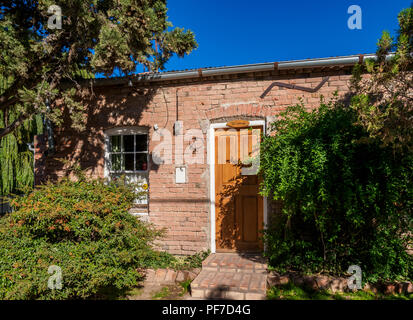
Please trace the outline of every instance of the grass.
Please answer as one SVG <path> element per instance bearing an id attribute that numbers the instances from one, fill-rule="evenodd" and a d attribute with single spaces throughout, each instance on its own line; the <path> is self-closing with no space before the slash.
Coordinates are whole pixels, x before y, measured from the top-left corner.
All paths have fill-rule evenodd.
<path id="1" fill-rule="evenodd" d="M 156 300 L 164 299 L 165 298 L 169 296 L 170 296 L 171 293 L 169 287 L 163 287 L 160 291 L 154 294 L 152 298 Z"/>
<path id="2" fill-rule="evenodd" d="M 143 287 L 135 287 L 128 291 L 128 295 L 131 296 L 141 296 L 143 293 L 144 292 Z"/>
<path id="3" fill-rule="evenodd" d="M 179 295 L 181 296 L 185 295 L 188 291 L 189 292 L 190 285 L 192 281 L 188 279 L 188 280 L 181 282 L 180 283 L 180 284 L 183 289 L 182 293 Z"/>
<path id="4" fill-rule="evenodd" d="M 162 287 L 160 291 L 156 292 L 152 295 L 152 299 L 157 300 L 166 300 L 164 299 L 171 300 L 178 300 L 182 297 L 189 291 L 189 287 L 191 282 L 190 280 L 186 280 L 188 281 L 180 282 L 179 284 Z"/>
<path id="5" fill-rule="evenodd" d="M 267 298 L 270 300 L 413 300 L 413 294 L 405 295 L 392 295 L 376 294 L 370 291 L 364 291 L 360 290 L 356 292 L 346 292 L 334 293 L 324 290 L 318 290 L 318 291 L 302 286 L 298 286 L 291 283 L 289 283 L 276 287 L 270 288 L 267 292 Z"/>

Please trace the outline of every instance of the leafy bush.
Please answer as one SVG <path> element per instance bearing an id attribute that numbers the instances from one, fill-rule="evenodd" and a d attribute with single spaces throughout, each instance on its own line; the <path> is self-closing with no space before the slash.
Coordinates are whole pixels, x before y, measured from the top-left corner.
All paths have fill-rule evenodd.
<path id="1" fill-rule="evenodd" d="M 0 219 L 0 299 L 47 299 L 92 298 L 109 287 L 122 291 L 134 285 L 142 278 L 142 268 L 150 267 L 154 268 L 169 265 L 174 259 L 171 255 L 153 250 L 152 244 L 162 233 L 128 213 L 136 195 L 130 186 L 112 183 L 106 184 L 101 181 L 87 181 L 83 178 L 76 182 L 65 179 L 56 184 L 47 184 L 36 189 L 30 194 L 12 200 L 15 211 Z M 52 290 L 48 288 L 48 280 L 52 275 L 47 272 L 50 265 L 61 267 L 63 288 Z"/>
<path id="2" fill-rule="evenodd" d="M 278 270 L 293 269 L 304 272 L 319 272 L 324 271 L 337 274 L 344 274 L 350 265 L 359 265 L 363 272 L 363 279 L 368 281 L 413 279 L 413 259 L 405 250 L 412 241 L 413 175 L 413 155 L 395 156 L 390 148 L 380 147 L 379 142 L 370 140 L 365 130 L 354 124 L 356 120 L 355 112 L 333 101 L 326 103 L 322 102 L 318 110 L 306 111 L 302 103 L 289 108 L 273 125 L 274 135 L 264 138 L 261 154 L 261 169 L 263 174 L 262 193 L 282 202 L 282 213 L 274 217 L 274 224 L 266 231 L 265 238 L 270 264 Z"/>

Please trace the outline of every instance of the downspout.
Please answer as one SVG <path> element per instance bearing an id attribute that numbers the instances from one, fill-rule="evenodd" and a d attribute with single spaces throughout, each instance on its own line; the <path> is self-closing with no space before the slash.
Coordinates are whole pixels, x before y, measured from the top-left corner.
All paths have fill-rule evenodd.
<path id="1" fill-rule="evenodd" d="M 53 125 L 49 118 L 45 118 L 43 115 L 43 121 L 44 125 L 46 128 L 47 137 L 48 141 L 48 149 L 46 152 L 46 156 L 54 154 L 55 148 L 55 144 L 53 134 Z M 47 110 L 48 112 L 50 111 L 50 107 L 48 99 L 46 101 Z"/>
<path id="2" fill-rule="evenodd" d="M 33 154 L 33 178 L 34 176 L 33 187 L 35 184 L 35 150 L 34 143 L 27 143 L 27 146 L 30 152 L 31 151 Z"/>

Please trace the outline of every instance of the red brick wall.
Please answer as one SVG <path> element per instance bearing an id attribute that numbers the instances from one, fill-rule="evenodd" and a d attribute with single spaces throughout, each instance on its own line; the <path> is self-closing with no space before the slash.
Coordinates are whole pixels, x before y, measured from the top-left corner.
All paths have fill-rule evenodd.
<path id="1" fill-rule="evenodd" d="M 55 130 L 56 151 L 52 156 L 44 157 L 41 140 L 36 146 L 39 154 L 36 158 L 37 181 L 48 179 L 56 179 L 66 174 L 66 166 L 55 159 L 61 158 L 80 162 L 83 168 L 87 168 L 90 175 L 96 177 L 104 177 L 104 130 L 118 126 L 148 126 L 151 140 L 154 124 L 172 131 L 178 107 L 178 119 L 183 121 L 184 132 L 188 129 L 201 129 L 201 124 L 205 127 L 205 120 L 244 116 L 264 119 L 269 116 L 275 116 L 286 107 L 297 103 L 301 97 L 308 108 L 316 107 L 319 103 L 321 93 L 328 99 L 337 89 L 342 99 L 348 92 L 349 70 L 333 70 L 323 72 L 311 70 L 285 71 L 267 73 L 226 76 L 219 79 L 204 79 L 188 80 L 184 82 L 152 84 L 141 88 L 124 86 L 94 87 L 94 98 L 84 100 L 88 111 L 85 116 L 87 120 L 86 130 L 79 133 L 71 129 L 69 120 L 61 127 Z M 210 248 L 209 170 L 205 157 L 205 164 L 187 165 L 188 184 L 174 184 L 175 164 L 149 165 L 149 211 L 150 221 L 161 227 L 168 228 L 167 237 L 161 243 L 162 248 L 174 254 L 189 254 Z M 263 99 L 259 98 L 273 81 L 315 88 L 326 75 L 330 78 L 319 91 L 315 93 L 275 86 Z M 149 146 L 150 153 L 159 142 L 153 142 Z M 205 153 L 207 149 L 207 135 L 204 133 Z M 188 146 L 189 142 L 184 142 L 184 149 Z M 176 100 L 176 91 L 178 96 L 178 104 Z"/>

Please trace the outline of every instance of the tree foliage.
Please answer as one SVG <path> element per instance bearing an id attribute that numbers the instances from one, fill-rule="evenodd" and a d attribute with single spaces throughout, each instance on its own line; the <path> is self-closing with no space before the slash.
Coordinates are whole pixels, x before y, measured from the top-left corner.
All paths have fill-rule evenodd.
<path id="1" fill-rule="evenodd" d="M 392 147 L 383 147 L 378 139 L 368 142 L 368 133 L 363 127 L 356 125 L 357 115 L 355 111 L 334 101 L 327 103 L 322 102 L 318 110 L 306 111 L 302 104 L 288 108 L 273 124 L 274 135 L 266 137 L 262 143 L 261 168 L 263 176 L 262 193 L 274 200 L 282 201 L 282 213 L 276 217 L 272 227 L 268 229 L 265 236 L 270 263 L 276 268 L 315 272 L 321 271 L 343 274 L 350 265 L 360 265 L 365 279 L 370 281 L 402 279 L 413 279 L 413 259 L 405 250 L 412 246 L 413 222 L 413 153 L 408 153 L 395 158 Z"/>
<path id="2" fill-rule="evenodd" d="M 31 119 L 25 120 L 22 125 L 17 128 L 13 133 L 3 137 L 0 141 L 0 204 L 5 200 L 2 196 L 25 190 L 33 185 L 34 181 L 33 162 L 33 152 L 29 150 L 28 143 L 33 142 L 34 135 L 42 132 L 43 124 L 41 117 L 37 115 Z M 6 127 L 8 122 L 13 122 L 18 115 L 13 110 L 9 110 L 6 114 L 0 110 L 0 127 Z M 0 77 L 0 95 L 8 85 L 7 79 Z"/>
<path id="3" fill-rule="evenodd" d="M 75 128 L 82 129 L 82 120 L 83 106 L 79 101 L 79 92 L 77 79 L 90 78 L 97 73 L 103 73 L 109 76 L 116 70 L 126 75 L 135 72 L 138 65 L 143 65 L 150 70 L 162 69 L 170 57 L 175 54 L 181 57 L 191 52 L 197 45 L 192 32 L 177 28 L 172 28 L 172 24 L 167 20 L 166 0 L 36 0 L 5 0 L 0 7 L 0 76 L 10 79 L 9 85 L 0 96 L 0 111 L 7 115 L 15 114 L 16 118 L 0 129 L 0 138 L 10 133 L 35 114 L 42 114 L 58 125 L 61 121 L 62 110 L 55 107 L 53 102 L 60 99 L 69 111 Z M 48 29 L 48 21 L 52 14 L 48 13 L 48 8 L 53 5 L 60 6 L 62 15 L 62 29 Z M 73 85 L 67 86 L 61 84 L 70 80 Z"/>
<path id="4" fill-rule="evenodd" d="M 407 149 L 413 150 L 413 7 L 401 11 L 398 17 L 399 28 L 396 40 L 386 30 L 378 41 L 377 58 L 367 60 L 365 66 L 357 65 L 354 69 L 352 87 L 356 95 L 352 98 L 351 107 L 357 111 L 358 116 L 357 120 L 369 133 L 370 137 L 380 139 L 385 146 L 390 145 L 397 152 L 403 152 Z M 386 58 L 392 51 L 396 52 L 392 58 Z M 362 75 L 367 72 L 367 77 Z"/>

